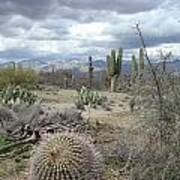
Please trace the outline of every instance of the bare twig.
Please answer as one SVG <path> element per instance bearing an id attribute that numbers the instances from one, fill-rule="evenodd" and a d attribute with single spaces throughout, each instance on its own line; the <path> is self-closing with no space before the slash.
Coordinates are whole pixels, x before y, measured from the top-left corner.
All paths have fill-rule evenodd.
<path id="1" fill-rule="evenodd" d="M 142 45 L 143 46 L 144 54 L 150 68 L 150 70 L 153 76 L 154 81 L 156 86 L 159 103 L 160 116 L 161 120 L 163 116 L 163 97 L 161 88 L 159 79 L 158 78 L 156 71 L 153 66 L 153 64 L 152 64 L 147 52 L 146 44 L 141 30 L 138 23 L 137 25 L 136 23 L 136 29 Z"/>

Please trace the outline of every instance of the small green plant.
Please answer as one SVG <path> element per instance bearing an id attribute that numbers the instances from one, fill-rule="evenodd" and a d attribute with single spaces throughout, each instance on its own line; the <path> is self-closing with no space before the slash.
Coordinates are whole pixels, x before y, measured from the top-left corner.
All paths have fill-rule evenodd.
<path id="1" fill-rule="evenodd" d="M 90 106 L 95 108 L 98 105 L 103 105 L 103 104 L 107 99 L 106 97 L 101 95 L 96 91 L 91 90 L 83 86 L 78 92 L 77 90 L 77 95 L 75 99 L 75 104 L 78 109 L 84 109 L 84 107 L 85 105 Z"/>
<path id="2" fill-rule="evenodd" d="M 0 136 L 0 146 L 6 145 L 10 143 L 9 142 L 6 137 L 2 136 Z"/>
<path id="3" fill-rule="evenodd" d="M 28 104 L 26 105 L 30 105 L 35 104 L 35 103 L 37 100 L 38 96 L 34 93 L 33 94 L 30 90 L 23 88 L 22 88 L 19 86 L 8 86 L 8 87 L 3 89 L 0 93 L 0 99 L 3 105 L 4 104 L 8 105 L 10 106 L 14 104 L 23 103 Z"/>
<path id="4" fill-rule="evenodd" d="M 76 180 L 74 179 L 83 180 L 101 180 L 103 171 L 103 166 L 102 159 L 100 153 L 96 149 L 94 145 L 88 140 L 86 136 L 81 135 L 73 133 L 62 133 L 60 134 L 53 135 L 46 140 L 42 142 L 36 151 L 33 158 L 32 157 L 30 172 L 30 176 L 29 180 L 56 180 L 54 179 L 61 180 Z"/>

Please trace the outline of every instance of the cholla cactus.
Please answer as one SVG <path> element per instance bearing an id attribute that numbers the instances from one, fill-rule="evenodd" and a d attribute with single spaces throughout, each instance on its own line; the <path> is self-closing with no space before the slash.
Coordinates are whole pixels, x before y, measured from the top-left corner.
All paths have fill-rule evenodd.
<path id="1" fill-rule="evenodd" d="M 64 133 L 53 135 L 46 140 L 42 142 L 36 151 L 32 159 L 29 180 L 101 180 L 103 169 L 102 157 L 91 142 L 84 137 L 78 134 L 70 133 Z"/>
<path id="2" fill-rule="evenodd" d="M 6 104 L 11 106 L 12 105 L 18 103 L 22 103 L 22 102 L 27 104 L 30 105 L 34 104 L 37 100 L 37 95 L 33 93 L 26 89 L 22 88 L 19 86 L 13 87 L 15 86 L 10 86 L 2 90 L 0 94 L 0 98 L 3 104 Z"/>

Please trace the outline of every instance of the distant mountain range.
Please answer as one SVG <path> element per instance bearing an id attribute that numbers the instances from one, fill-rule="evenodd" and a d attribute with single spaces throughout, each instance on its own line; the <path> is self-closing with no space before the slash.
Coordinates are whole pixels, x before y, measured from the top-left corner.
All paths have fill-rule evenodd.
<path id="1" fill-rule="evenodd" d="M 83 60 L 74 59 L 66 60 L 51 59 L 45 58 L 35 58 L 31 59 L 28 59 L 16 61 L 17 63 L 18 64 L 24 67 L 29 67 L 39 71 L 52 71 L 53 68 L 55 70 L 60 69 L 70 69 L 82 72 L 87 72 L 88 70 L 88 62 Z M 180 72 L 180 58 L 179 60 L 178 58 L 173 61 L 171 61 L 167 62 L 167 70 L 172 72 Z M 106 68 L 106 64 L 105 60 L 97 59 L 99 60 L 93 60 L 93 65 L 95 69 L 95 71 L 100 71 L 105 69 Z M 130 72 L 131 68 L 131 62 L 129 61 L 123 61 L 123 65 L 122 66 L 123 72 L 127 72 L 126 73 Z M 6 67 L 10 65 L 11 62 L 3 62 L 5 63 L 0 63 L 0 68 Z M 153 63 L 156 64 L 158 63 Z"/>
<path id="2" fill-rule="evenodd" d="M 88 71 L 88 62 L 87 62 L 83 60 L 74 59 L 66 60 L 48 59 L 35 59 L 35 58 L 33 59 L 24 60 L 14 61 L 18 64 L 16 65 L 20 65 L 23 67 L 29 67 L 35 69 L 35 70 L 50 71 L 53 69 L 57 70 L 58 69 L 77 69 L 80 71 L 84 72 Z M 93 62 L 93 66 L 94 66 L 96 71 L 99 71 L 105 68 L 106 64 L 105 61 L 101 60 L 94 60 Z M 13 61 L 9 62 L 0 63 L 0 68 L 6 67 L 10 65 L 12 62 Z"/>

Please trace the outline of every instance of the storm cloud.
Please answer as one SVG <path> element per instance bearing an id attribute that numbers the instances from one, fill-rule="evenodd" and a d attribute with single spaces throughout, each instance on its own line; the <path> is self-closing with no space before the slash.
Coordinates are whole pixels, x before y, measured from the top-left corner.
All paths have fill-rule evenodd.
<path id="1" fill-rule="evenodd" d="M 128 51 L 133 51 L 141 46 L 134 27 L 135 23 L 139 23 L 142 29 L 147 45 L 151 48 L 155 49 L 165 47 L 169 50 L 174 51 L 173 53 L 179 55 L 180 35 L 180 2 L 177 0 L 158 0 L 154 1 L 150 0 L 134 0 L 130 1 L 124 0 L 85 0 L 30 0 L 0 0 L 0 60 L 8 59 L 29 58 L 46 54 L 61 54 L 61 57 L 72 58 L 72 55 L 77 55 L 76 57 L 81 58 L 85 56 L 92 55 L 98 58 L 104 58 L 111 48 L 117 48 L 122 47 Z"/>

